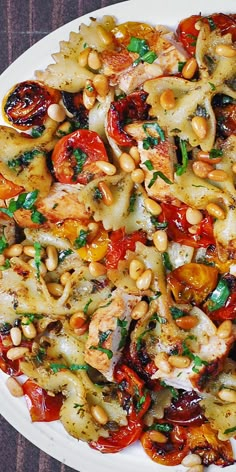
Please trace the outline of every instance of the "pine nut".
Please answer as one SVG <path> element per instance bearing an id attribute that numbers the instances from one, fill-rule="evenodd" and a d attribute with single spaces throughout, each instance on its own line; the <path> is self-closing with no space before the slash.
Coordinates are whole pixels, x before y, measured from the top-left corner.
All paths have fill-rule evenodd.
<path id="1" fill-rule="evenodd" d="M 152 430 L 150 431 L 149 432 L 149 437 L 151 441 L 156 442 L 161 444 L 165 444 L 168 440 L 167 436 L 166 436 L 162 433 L 158 431 Z"/>
<path id="2" fill-rule="evenodd" d="M 193 171 L 195 175 L 201 178 L 207 178 L 209 173 L 209 171 L 210 173 L 213 169 L 212 165 L 209 164 L 201 161 L 194 161 L 192 167 Z"/>
<path id="3" fill-rule="evenodd" d="M 88 233 L 87 241 L 90 245 L 92 242 L 98 234 L 99 230 L 99 224 L 95 222 L 90 222 L 88 225 L 89 235 Z"/>
<path id="4" fill-rule="evenodd" d="M 191 467 L 196 465 L 200 465 L 201 463 L 201 457 L 197 454 L 190 454 L 186 456 L 185 456 L 181 463 L 183 466 L 187 467 Z"/>
<path id="5" fill-rule="evenodd" d="M 136 164 L 137 166 L 140 162 L 140 154 L 138 148 L 136 146 L 132 146 L 129 151 L 130 156 L 132 157 Z"/>
<path id="6" fill-rule="evenodd" d="M 105 75 L 101 74 L 96 74 L 93 80 L 93 84 L 96 90 L 97 94 L 101 97 L 106 97 L 109 91 L 109 83 L 108 79 Z"/>
<path id="7" fill-rule="evenodd" d="M 106 274 L 107 270 L 105 266 L 99 262 L 93 261 L 89 263 L 89 270 L 90 274 L 94 277 L 98 277 Z"/>
<path id="8" fill-rule="evenodd" d="M 209 152 L 204 151 L 200 150 L 197 154 L 197 159 L 203 162 L 205 162 L 211 164 L 216 164 L 222 161 L 222 157 L 210 158 L 210 156 Z"/>
<path id="9" fill-rule="evenodd" d="M 197 31 L 200 31 L 201 30 L 202 24 L 201 20 L 198 20 L 195 24 L 194 26 Z"/>
<path id="10" fill-rule="evenodd" d="M 23 253 L 28 256 L 32 258 L 34 258 L 36 253 L 36 251 L 34 247 L 35 246 L 30 245 L 26 245 L 24 246 L 23 247 Z M 41 249 L 40 254 L 41 258 L 42 257 L 46 254 L 45 253 L 44 249 Z"/>
<path id="11" fill-rule="evenodd" d="M 194 327 L 198 324 L 198 318 L 194 316 L 188 315 L 181 317 L 175 320 L 175 322 L 179 328 L 186 330 L 189 330 Z"/>
<path id="12" fill-rule="evenodd" d="M 96 405 L 91 407 L 91 413 L 93 417 L 99 424 L 104 425 L 108 422 L 108 416 L 104 409 L 99 405 Z"/>
<path id="13" fill-rule="evenodd" d="M 75 313 L 70 317 L 69 324 L 72 329 L 78 329 L 82 327 L 86 322 L 86 317 L 83 311 L 79 311 Z"/>
<path id="14" fill-rule="evenodd" d="M 136 281 L 136 285 L 139 290 L 146 290 L 150 287 L 152 280 L 152 278 L 153 274 L 151 269 L 147 269 L 142 273 Z"/>
<path id="15" fill-rule="evenodd" d="M 218 182 L 224 182 L 228 177 L 227 173 L 223 170 L 219 169 L 214 169 L 208 173 L 208 179 Z"/>
<path id="16" fill-rule="evenodd" d="M 58 298 L 62 296 L 64 289 L 64 288 L 61 284 L 52 282 L 47 284 L 47 288 L 50 294 Z"/>
<path id="17" fill-rule="evenodd" d="M 182 70 L 182 76 L 186 79 L 192 79 L 195 74 L 197 70 L 198 66 L 196 59 L 194 57 L 190 57 L 192 58 L 188 59 L 184 66 Z"/>
<path id="18" fill-rule="evenodd" d="M 139 183 L 139 184 L 143 183 L 144 179 L 145 179 L 145 175 L 143 170 L 139 168 L 134 170 L 131 173 L 131 178 L 134 183 Z"/>
<path id="19" fill-rule="evenodd" d="M 157 354 L 154 359 L 154 362 L 157 368 L 166 373 L 170 373 L 172 369 L 168 361 L 168 356 L 165 352 L 161 352 Z"/>
<path id="20" fill-rule="evenodd" d="M 206 118 L 202 116 L 194 116 L 192 119 L 191 123 L 193 130 L 198 138 L 201 140 L 202 140 L 206 137 L 208 130 L 208 124 Z"/>
<path id="21" fill-rule="evenodd" d="M 12 327 L 10 331 L 10 334 L 12 342 L 14 346 L 19 346 L 21 344 L 22 336 L 20 328 L 16 327 Z"/>
<path id="22" fill-rule="evenodd" d="M 160 205 L 152 199 L 151 198 L 147 198 L 144 200 L 144 204 L 148 212 L 150 212 L 152 215 L 157 216 L 162 212 L 162 209 Z"/>
<path id="23" fill-rule="evenodd" d="M 22 397 L 24 394 L 23 388 L 22 387 L 18 381 L 13 377 L 8 377 L 6 381 L 6 385 L 8 389 L 12 396 L 17 397 Z"/>
<path id="24" fill-rule="evenodd" d="M 107 175 L 111 175 L 110 176 L 115 174 L 117 169 L 116 168 L 114 165 L 106 161 L 96 161 L 96 166 L 103 172 Z"/>
<path id="25" fill-rule="evenodd" d="M 96 29 L 99 36 L 99 38 L 105 46 L 106 46 L 110 45 L 113 41 L 113 37 L 112 33 L 106 30 L 102 25 L 98 25 Z"/>
<path id="26" fill-rule="evenodd" d="M 88 58 L 90 51 L 91 53 L 91 48 L 87 47 L 89 48 L 86 48 L 82 51 L 80 53 L 78 58 L 78 62 L 81 67 L 86 67 L 88 64 Z"/>
<path id="27" fill-rule="evenodd" d="M 23 251 L 23 247 L 22 244 L 13 244 L 4 250 L 4 255 L 9 258 L 13 257 L 17 257 L 21 255 Z"/>
<path id="28" fill-rule="evenodd" d="M 145 267 L 142 261 L 141 261 L 137 259 L 133 259 L 130 263 L 129 268 L 129 274 L 132 279 L 133 280 L 137 280 L 144 271 Z"/>
<path id="29" fill-rule="evenodd" d="M 148 311 L 148 303 L 145 301 L 141 301 L 137 303 L 137 304 L 133 309 L 131 313 L 131 318 L 135 320 L 138 320 L 142 318 Z"/>
<path id="30" fill-rule="evenodd" d="M 169 110 L 174 108 L 175 106 L 175 99 L 174 95 L 173 90 L 169 89 L 165 89 L 160 96 L 160 103 L 161 107 L 165 110 Z"/>
<path id="31" fill-rule="evenodd" d="M 193 234 L 193 235 L 198 233 L 199 227 L 196 225 L 192 225 L 192 226 L 188 228 L 188 232 L 191 234 Z"/>
<path id="32" fill-rule="evenodd" d="M 228 58 L 231 58 L 236 56 L 236 50 L 232 45 L 224 44 L 218 44 L 215 49 L 216 54 L 217 54 L 220 56 Z"/>
<path id="33" fill-rule="evenodd" d="M 111 206 L 113 203 L 113 196 L 110 189 L 106 183 L 102 181 L 98 183 L 98 187 L 102 194 L 103 200 L 102 198 L 103 203 L 107 206 Z"/>
<path id="34" fill-rule="evenodd" d="M 193 466 L 186 472 L 204 472 L 204 466 L 199 464 Z"/>
<path id="35" fill-rule="evenodd" d="M 48 117 L 57 122 L 61 122 L 65 120 L 66 114 L 65 110 L 61 105 L 54 103 L 50 105 L 49 106 L 47 110 Z"/>
<path id="36" fill-rule="evenodd" d="M 47 272 L 47 269 L 44 263 L 43 264 L 42 260 L 39 266 L 39 272 L 42 277 L 46 277 L 45 276 Z M 37 269 L 35 261 L 34 259 L 30 259 L 28 262 L 29 265 L 36 271 L 38 271 L 38 267 Z"/>
<path id="37" fill-rule="evenodd" d="M 191 362 L 189 358 L 185 356 L 181 356 L 175 355 L 177 356 L 170 356 L 168 360 L 171 366 L 178 368 L 186 368 L 190 365 L 190 361 Z"/>
<path id="38" fill-rule="evenodd" d="M 202 213 L 199 210 L 191 208 L 188 208 L 186 212 L 186 219 L 188 223 L 192 225 L 196 225 L 200 223 L 202 221 L 203 217 Z"/>
<path id="39" fill-rule="evenodd" d="M 232 170 L 235 174 L 236 172 L 236 163 L 234 163 L 232 167 Z"/>
<path id="40" fill-rule="evenodd" d="M 55 247 L 55 246 L 50 245 L 46 247 L 46 251 L 47 257 L 45 260 L 45 264 L 48 271 L 53 271 L 57 268 L 58 264 L 58 253 L 56 248 Z"/>
<path id="41" fill-rule="evenodd" d="M 33 339 L 36 337 L 37 333 L 37 331 L 33 323 L 31 321 L 30 324 L 28 318 L 23 317 L 22 319 L 21 328 L 24 336 L 28 339 Z"/>
<path id="42" fill-rule="evenodd" d="M 83 94 L 83 103 L 84 105 L 87 110 L 91 110 L 93 107 L 95 103 L 96 99 L 96 95 L 89 96 L 86 89 L 84 87 Z"/>
<path id="43" fill-rule="evenodd" d="M 167 233 L 163 230 L 157 230 L 153 235 L 153 242 L 156 248 L 159 252 L 164 252 L 166 251 L 168 246 L 168 242 Z"/>
<path id="44" fill-rule="evenodd" d="M 133 159 L 130 154 L 124 152 L 124 153 L 121 154 L 119 161 L 121 169 L 125 172 L 130 173 L 136 168 L 135 163 Z"/>
<path id="45" fill-rule="evenodd" d="M 62 274 L 60 278 L 60 282 L 62 286 L 65 286 L 70 278 L 71 277 L 71 273 L 70 272 L 66 272 Z"/>
<path id="46" fill-rule="evenodd" d="M 13 347 L 8 350 L 6 355 L 8 359 L 13 361 L 21 358 L 30 351 L 29 350 L 29 349 L 25 347 Z"/>
<path id="47" fill-rule="evenodd" d="M 91 50 L 88 56 L 88 65 L 91 69 L 96 70 L 100 69 L 102 67 L 102 63 L 99 56 L 98 52 L 95 50 Z"/>
<path id="48" fill-rule="evenodd" d="M 218 392 L 218 397 L 222 400 L 228 402 L 236 402 L 236 390 L 231 389 L 227 388 L 228 389 L 224 388 Z"/>
<path id="49" fill-rule="evenodd" d="M 206 207 L 207 212 L 212 216 L 217 219 L 222 220 L 226 219 L 225 218 L 225 213 L 222 208 L 218 205 L 213 203 L 209 203 Z"/>
<path id="50" fill-rule="evenodd" d="M 233 329 L 232 321 L 230 320 L 226 320 L 221 323 L 222 324 L 218 327 L 217 332 L 217 336 L 223 339 L 230 337 L 232 333 L 232 327 Z"/>

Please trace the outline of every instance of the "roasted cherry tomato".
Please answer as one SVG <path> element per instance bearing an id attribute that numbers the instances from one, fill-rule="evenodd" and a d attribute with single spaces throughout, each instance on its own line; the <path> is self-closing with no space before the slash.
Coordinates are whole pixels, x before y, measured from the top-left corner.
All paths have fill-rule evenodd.
<path id="1" fill-rule="evenodd" d="M 13 361 L 8 359 L 7 354 L 8 350 L 15 346 L 13 346 L 11 338 L 9 334 L 0 334 L 0 369 L 9 375 L 20 376 L 22 373 L 19 366 L 20 362 L 20 359 L 18 360 Z M 21 347 L 26 347 L 30 349 L 31 349 L 32 342 L 30 341 L 25 340 L 21 342 Z"/>
<path id="2" fill-rule="evenodd" d="M 152 26 L 145 23 L 129 21 L 116 26 L 112 31 L 118 43 L 125 47 L 129 44 L 131 37 L 147 40 L 150 47 L 155 37 L 155 40 L 157 36 L 156 31 Z"/>
<path id="3" fill-rule="evenodd" d="M 171 204 L 161 203 L 162 211 L 158 218 L 160 222 L 168 222 L 167 233 L 169 238 L 174 241 L 182 244 L 197 248 L 200 247 L 206 247 L 210 245 L 215 245 L 215 239 L 213 233 L 213 219 L 209 214 L 205 213 L 204 217 L 197 227 L 196 230 L 196 234 L 190 234 L 188 230 L 192 225 L 187 222 L 186 216 L 186 212 L 188 207 L 185 205 L 178 207 Z"/>
<path id="4" fill-rule="evenodd" d="M 222 94 L 216 94 L 212 101 L 212 104 L 216 118 L 217 126 L 217 134 L 222 137 L 226 138 L 232 134 L 236 134 L 236 101 L 230 97 L 226 95 Z"/>
<path id="5" fill-rule="evenodd" d="M 63 401 L 63 396 L 60 394 L 53 396 L 48 395 L 47 392 L 31 380 L 29 379 L 22 385 L 25 396 L 27 405 L 31 418 L 32 422 L 48 422 L 60 419 L 60 411 Z"/>
<path id="6" fill-rule="evenodd" d="M 5 98 L 3 103 L 4 115 L 9 122 L 17 128 L 21 130 L 25 130 L 34 126 L 41 126 L 47 117 L 47 110 L 50 104 L 59 102 L 60 95 L 58 91 L 50 88 L 36 81 L 26 81 L 18 84 L 11 90 Z"/>
<path id="7" fill-rule="evenodd" d="M 218 309 L 211 312 L 208 312 L 208 315 L 212 320 L 217 321 L 225 320 L 229 319 L 232 320 L 236 319 L 236 292 L 233 292 L 228 298 L 226 302 L 224 307 Z"/>
<path id="8" fill-rule="evenodd" d="M 202 409 L 199 403 L 201 399 L 196 392 L 192 391 L 193 392 L 182 391 L 177 399 L 172 401 L 171 405 L 165 409 L 165 419 L 166 421 L 176 425 L 183 426 L 193 425 L 198 426 L 202 424 L 205 420 Z"/>
<path id="9" fill-rule="evenodd" d="M 79 249 L 77 251 L 80 256 L 83 260 L 90 261 L 100 261 L 106 254 L 109 242 L 108 234 L 106 230 L 103 229 L 105 228 L 100 227 L 96 236 L 91 240 L 89 238 L 89 234 L 88 232 L 88 237 L 86 245 Z"/>
<path id="10" fill-rule="evenodd" d="M 141 230 L 140 231 L 136 231 L 128 235 L 125 234 L 124 227 L 120 229 L 115 231 L 111 234 L 106 256 L 106 265 L 108 269 L 113 269 L 117 268 L 119 260 L 124 260 L 127 250 L 135 251 L 136 242 L 141 242 L 146 245 L 147 239 L 146 233 Z"/>
<path id="11" fill-rule="evenodd" d="M 102 140 L 96 132 L 83 129 L 79 129 L 60 139 L 55 146 L 52 156 L 52 160 L 56 177 L 61 183 L 72 184 L 80 183 L 81 184 L 86 184 L 96 177 L 99 177 L 105 175 L 96 167 L 96 161 L 108 161 L 108 158 L 105 147 Z"/>
<path id="12" fill-rule="evenodd" d="M 127 133 L 124 129 L 125 124 L 130 121 L 143 120 L 147 120 L 150 106 L 146 103 L 147 93 L 143 91 L 138 91 L 133 93 L 132 93 L 126 97 L 111 103 L 110 108 L 108 112 L 108 119 L 107 130 L 110 137 L 113 138 L 116 143 L 121 146 L 130 146 L 136 143 Z"/>
<path id="13" fill-rule="evenodd" d="M 4 178 L 2 174 L 0 174 L 0 199 L 4 199 L 3 200 L 11 198 L 17 195 L 24 190 L 23 187 L 20 186 Z"/>
<path id="14" fill-rule="evenodd" d="M 208 24 L 212 30 L 218 28 L 221 30 L 222 35 L 227 33 L 231 33 L 233 41 L 236 41 L 236 21 L 234 15 L 226 15 L 222 13 L 216 13 L 203 18 L 201 15 L 193 15 L 187 18 L 182 20 L 179 24 L 177 30 L 177 34 L 178 38 L 182 43 L 185 48 L 191 55 L 195 55 L 196 42 L 199 32 L 195 27 L 195 25 L 198 20 L 202 20 L 203 22 Z"/>
<path id="15" fill-rule="evenodd" d="M 73 115 L 73 121 L 76 122 L 77 126 L 75 127 L 84 129 L 88 128 L 88 117 L 89 113 L 87 109 L 85 107 L 83 103 L 83 92 L 73 93 L 71 93 L 63 91 L 62 94 L 62 98 L 64 105 L 69 112 Z"/>
<path id="16" fill-rule="evenodd" d="M 147 454 L 153 461 L 163 465 L 170 466 L 179 465 L 183 459 L 189 452 L 189 448 L 187 442 L 187 431 L 184 427 L 178 426 L 173 426 L 173 429 L 169 433 L 164 433 L 168 438 L 166 443 L 159 443 L 154 440 L 153 431 L 145 431 L 141 437 L 141 442 L 144 449 Z M 157 424 L 167 423 L 163 420 L 159 420 Z"/>

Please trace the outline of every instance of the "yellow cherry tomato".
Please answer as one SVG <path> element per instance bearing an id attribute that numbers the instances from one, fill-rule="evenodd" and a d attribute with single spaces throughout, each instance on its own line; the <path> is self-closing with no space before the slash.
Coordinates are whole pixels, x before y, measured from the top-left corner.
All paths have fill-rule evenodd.
<path id="1" fill-rule="evenodd" d="M 118 42 L 125 46 L 129 44 L 131 37 L 133 37 L 147 40 L 150 46 L 153 42 L 154 38 L 156 37 L 157 33 L 153 27 L 145 23 L 129 21 L 119 25 L 114 28 L 112 32 Z"/>
<path id="2" fill-rule="evenodd" d="M 104 258 L 106 254 L 109 241 L 108 234 L 103 228 L 100 228 L 97 234 L 93 240 L 91 241 L 93 242 L 88 243 L 83 247 L 77 250 L 77 251 L 81 258 L 85 260 L 90 262 L 93 261 L 99 261 Z"/>

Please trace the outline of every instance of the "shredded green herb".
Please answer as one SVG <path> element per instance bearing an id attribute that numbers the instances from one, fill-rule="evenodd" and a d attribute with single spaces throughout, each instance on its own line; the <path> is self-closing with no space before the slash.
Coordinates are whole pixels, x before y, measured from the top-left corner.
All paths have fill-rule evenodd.
<path id="1" fill-rule="evenodd" d="M 0 271 L 3 271 L 9 269 L 11 267 L 10 260 L 8 259 L 6 259 L 4 264 L 0 266 Z"/>
<path id="2" fill-rule="evenodd" d="M 117 326 L 120 327 L 121 331 L 121 339 L 118 348 L 118 350 L 122 349 L 124 347 L 128 333 L 127 326 L 128 321 L 124 319 L 122 320 L 118 318 L 117 321 Z"/>
<path id="3" fill-rule="evenodd" d="M 211 31 L 215 30 L 216 29 L 216 25 L 212 17 L 208 16 L 206 18 L 209 24 Z"/>
<path id="4" fill-rule="evenodd" d="M 93 199 L 97 201 L 102 200 L 103 196 L 102 193 L 98 187 L 95 187 L 94 190 Z"/>
<path id="5" fill-rule="evenodd" d="M 90 232 L 82 229 L 81 229 L 78 237 L 75 239 L 74 243 L 74 247 L 77 249 L 84 247 L 87 243 L 87 238 L 89 233 Z"/>
<path id="6" fill-rule="evenodd" d="M 159 423 L 155 423 L 148 427 L 148 430 L 153 430 L 163 432 L 171 432 L 173 429 L 173 425 L 167 423 L 157 424 Z"/>
<path id="7" fill-rule="evenodd" d="M 230 294 L 230 291 L 227 283 L 225 279 L 221 278 L 218 283 L 215 289 L 212 293 L 208 299 L 208 310 L 210 311 L 214 311 L 218 309 L 223 307 Z"/>
<path id="8" fill-rule="evenodd" d="M 229 428 L 224 431 L 224 434 L 228 434 L 232 433 L 236 431 L 236 425 L 235 427 Z"/>
<path id="9" fill-rule="evenodd" d="M 216 86 L 211 82 L 208 82 L 212 91 L 215 91 L 216 90 Z"/>
<path id="10" fill-rule="evenodd" d="M 180 143 L 179 141 L 182 158 L 182 164 L 177 164 L 176 169 L 176 174 L 179 176 L 183 175 L 186 172 L 188 164 L 188 154 L 186 145 L 186 141 L 180 139 Z"/>
<path id="11" fill-rule="evenodd" d="M 154 169 L 152 162 L 150 160 L 146 160 L 143 164 L 147 167 L 147 169 L 151 171 L 152 170 Z"/>
<path id="12" fill-rule="evenodd" d="M 91 297 L 85 305 L 83 309 L 84 314 L 86 314 L 87 316 L 89 305 L 92 303 L 93 299 L 92 301 Z"/>
<path id="13" fill-rule="evenodd" d="M 32 128 L 31 133 L 31 134 L 33 138 L 37 138 L 41 136 L 42 136 L 42 135 L 45 130 L 45 126 L 43 124 L 42 126 L 34 127 Z"/>
<path id="14" fill-rule="evenodd" d="M 73 155 L 76 161 L 76 164 L 73 169 L 74 173 L 73 178 L 73 180 L 76 180 L 78 175 L 79 174 L 80 174 L 86 161 L 88 157 L 86 153 L 84 152 L 79 148 L 78 148 L 73 151 Z"/>
<path id="15" fill-rule="evenodd" d="M 161 380 L 159 384 L 165 388 L 169 388 L 168 389 L 171 393 L 172 397 L 177 400 L 179 396 L 179 394 L 178 390 L 171 386 L 167 384 L 166 383 L 165 381 Z"/>
<path id="16" fill-rule="evenodd" d="M 133 52 L 139 54 L 139 58 L 135 60 L 133 64 L 134 66 L 138 65 L 141 61 L 149 63 L 153 63 L 157 57 L 156 53 L 154 51 L 150 50 L 149 46 L 146 40 L 134 37 L 131 37 L 130 41 L 127 47 L 128 52 Z"/>
<path id="17" fill-rule="evenodd" d="M 174 306 L 172 306 L 171 308 L 170 306 L 170 311 L 173 319 L 175 320 L 187 315 L 187 313 L 180 309 Z"/>
<path id="18" fill-rule="evenodd" d="M 169 255 L 167 252 L 163 252 L 165 253 L 162 253 L 162 258 L 165 269 L 170 270 L 170 272 L 173 268 L 170 260 Z"/>
<path id="19" fill-rule="evenodd" d="M 166 324 L 167 322 L 166 318 L 162 317 L 156 313 L 155 313 L 151 316 L 150 320 L 155 320 L 159 322 L 161 324 Z"/>
<path id="20" fill-rule="evenodd" d="M 185 62 L 179 61 L 178 64 L 178 72 L 180 72 L 181 73 L 183 69 L 184 65 L 185 67 L 186 61 Z"/>
<path id="21" fill-rule="evenodd" d="M 99 333 L 99 341 L 97 346 L 90 346 L 89 350 L 97 350 L 106 354 L 109 360 L 113 357 L 113 352 L 110 350 L 103 347 L 102 345 L 108 338 L 113 331 L 111 330 L 107 330 L 107 331 Z"/>
<path id="22" fill-rule="evenodd" d="M 130 197 L 129 202 L 129 206 L 128 211 L 129 213 L 134 212 L 135 204 L 137 197 L 136 193 L 134 192 L 133 192 Z"/>
<path id="23" fill-rule="evenodd" d="M 151 216 L 150 221 L 151 219 L 151 222 L 156 229 L 166 229 L 168 226 L 168 222 L 159 222 L 156 218 L 155 216 Z"/>
<path id="24" fill-rule="evenodd" d="M 223 151 L 220 149 L 218 149 L 212 148 L 209 153 L 209 154 L 210 159 L 219 158 L 217 157 L 222 157 L 223 155 Z"/>
<path id="25" fill-rule="evenodd" d="M 66 250 L 59 251 L 58 255 L 58 259 L 59 263 L 62 263 L 65 259 L 67 257 L 73 253 L 74 252 L 70 249 L 64 249 Z"/>
<path id="26" fill-rule="evenodd" d="M 12 169 L 17 169 L 19 172 L 19 168 L 23 169 L 23 168 L 27 167 L 34 158 L 37 155 L 41 153 L 41 151 L 35 149 L 31 151 L 27 151 L 19 156 L 19 157 L 8 161 L 8 167 Z"/>
<path id="27" fill-rule="evenodd" d="M 36 270 L 37 277 L 39 280 L 40 274 L 41 256 L 41 251 L 42 247 L 40 243 L 39 242 L 35 242 L 34 244 L 35 254 L 34 259 Z"/>
<path id="28" fill-rule="evenodd" d="M 155 171 L 153 174 L 152 178 L 149 183 L 148 186 L 148 188 L 151 188 L 153 186 L 157 179 L 159 177 L 167 183 L 167 184 L 171 185 L 174 183 L 172 182 L 160 171 Z"/>
<path id="29" fill-rule="evenodd" d="M 6 239 L 4 235 L 0 238 L 0 254 L 2 254 L 5 249 L 9 246 Z"/>

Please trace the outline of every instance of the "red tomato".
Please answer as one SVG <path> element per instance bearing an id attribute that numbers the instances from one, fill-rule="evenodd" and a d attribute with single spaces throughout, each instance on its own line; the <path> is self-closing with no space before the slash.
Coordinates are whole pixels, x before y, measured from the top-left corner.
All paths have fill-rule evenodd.
<path id="1" fill-rule="evenodd" d="M 2 333 L 0 336 L 0 369 L 9 375 L 19 376 L 23 373 L 20 370 L 19 363 L 20 365 L 20 359 L 18 360 L 12 361 L 7 358 L 7 353 L 10 348 L 14 347 L 11 338 L 9 334 L 4 335 Z M 32 342 L 30 341 L 25 340 L 21 342 L 21 347 L 27 347 L 31 349 Z"/>
<path id="2" fill-rule="evenodd" d="M 0 199 L 4 199 L 3 200 L 11 198 L 19 194 L 20 192 L 24 190 L 23 187 L 19 186 L 8 180 L 4 178 L 2 174 L 0 174 Z"/>
<path id="3" fill-rule="evenodd" d="M 60 94 L 57 90 L 48 87 L 36 81 L 25 81 L 15 85 L 5 98 L 3 106 L 4 111 L 4 115 L 9 122 L 17 128 L 21 130 L 25 130 L 34 126 L 41 126 L 47 118 L 47 110 L 50 104 L 59 102 Z"/>
<path id="4" fill-rule="evenodd" d="M 208 312 L 208 316 L 213 320 L 218 321 L 225 320 L 229 319 L 232 320 L 236 319 L 236 292 L 233 292 L 228 298 L 224 307 L 218 309 L 211 312 Z"/>
<path id="5" fill-rule="evenodd" d="M 173 205 L 165 203 L 161 203 L 162 211 L 158 218 L 160 222 L 168 222 L 167 233 L 169 238 L 174 241 L 182 244 L 197 248 L 200 247 L 206 247 L 210 245 L 215 245 L 215 239 L 213 233 L 213 218 L 209 215 L 205 213 L 205 215 L 203 219 L 198 226 L 197 233 L 195 234 L 191 234 L 187 231 L 192 225 L 187 222 L 186 216 L 187 206 L 177 207 Z"/>
<path id="6" fill-rule="evenodd" d="M 122 99 L 112 102 L 110 108 L 108 112 L 108 121 L 107 128 L 109 136 L 114 139 L 117 144 L 121 146 L 132 146 L 135 142 L 127 133 L 123 128 L 128 121 L 145 120 L 148 118 L 148 113 L 150 106 L 146 102 L 147 94 L 143 91 L 138 91 L 132 93 L 126 97 Z"/>
<path id="7" fill-rule="evenodd" d="M 80 183 L 81 184 L 86 184 L 96 177 L 99 177 L 104 175 L 96 166 L 96 161 L 108 161 L 108 158 L 105 147 L 102 140 L 96 132 L 83 129 L 79 129 L 60 139 L 55 146 L 52 156 L 52 160 L 56 177 L 61 183 L 72 184 Z"/>
<path id="8" fill-rule="evenodd" d="M 202 424 L 205 420 L 202 409 L 199 403 L 201 399 L 195 391 L 190 392 L 182 391 L 177 399 L 172 401 L 171 405 L 165 409 L 165 420 L 173 424 L 181 426 L 186 426 L 193 425 L 198 426 Z"/>
<path id="9" fill-rule="evenodd" d="M 135 251 L 135 246 L 138 241 L 146 245 L 147 238 L 146 234 L 142 230 L 134 232 L 126 236 L 124 228 L 120 229 L 115 231 L 111 234 L 106 256 L 106 267 L 110 269 L 114 269 L 118 267 L 118 262 L 125 259 L 126 250 Z"/>
<path id="10" fill-rule="evenodd" d="M 187 18 L 182 20 L 179 24 L 177 28 L 177 34 L 178 38 L 182 43 L 185 48 L 191 55 L 195 54 L 196 41 L 200 30 L 196 30 L 195 25 L 197 21 L 201 19 L 205 23 L 209 24 L 212 29 L 219 28 L 222 34 L 231 33 L 234 42 L 236 39 L 236 20 L 234 15 L 226 15 L 222 13 L 216 13 L 204 18 L 200 15 L 193 15 Z"/>
<path id="11" fill-rule="evenodd" d="M 25 396 L 27 405 L 32 421 L 43 422 L 48 422 L 58 420 L 60 416 L 60 411 L 63 401 L 63 396 L 60 394 L 58 394 L 53 397 L 48 395 L 47 392 L 31 380 L 29 379 L 22 385 Z"/>

